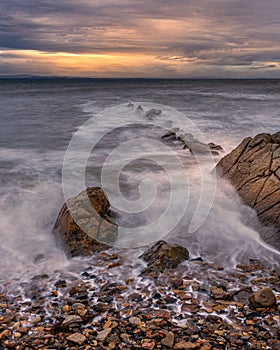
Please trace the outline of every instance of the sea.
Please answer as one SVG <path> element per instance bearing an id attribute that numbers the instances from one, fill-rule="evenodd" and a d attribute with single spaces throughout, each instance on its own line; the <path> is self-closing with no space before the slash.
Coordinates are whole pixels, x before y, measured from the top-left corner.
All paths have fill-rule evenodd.
<path id="1" fill-rule="evenodd" d="M 136 79 L 15 78 L 0 80 L 1 125 L 0 148 L 0 280 L 17 279 L 42 273 L 51 273 L 60 269 L 78 269 L 85 261 L 81 258 L 69 259 L 56 241 L 52 230 L 60 209 L 66 199 L 77 194 L 87 186 L 103 186 L 112 204 L 112 216 L 120 228 L 120 240 L 111 248 L 124 253 L 135 261 L 140 253 L 149 245 L 161 239 L 181 244 L 188 248 L 192 258 L 200 257 L 229 269 L 248 258 L 260 259 L 272 264 L 279 262 L 279 242 L 272 228 L 265 228 L 260 225 L 253 210 L 244 205 L 230 184 L 223 180 L 216 178 L 213 170 L 219 159 L 238 145 L 243 138 L 261 133 L 275 133 L 280 131 L 280 80 L 180 80 Z M 177 133 L 187 133 L 204 143 L 213 142 L 222 146 L 225 151 L 218 156 L 195 157 L 177 141 L 164 141 L 160 138 L 174 128 Z"/>

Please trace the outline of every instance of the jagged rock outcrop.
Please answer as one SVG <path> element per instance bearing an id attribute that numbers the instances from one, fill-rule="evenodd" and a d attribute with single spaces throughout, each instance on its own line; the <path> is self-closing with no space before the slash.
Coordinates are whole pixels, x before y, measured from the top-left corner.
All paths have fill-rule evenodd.
<path id="1" fill-rule="evenodd" d="M 221 153 L 219 152 L 224 152 L 223 148 L 219 145 L 212 142 L 208 143 L 208 144 L 198 141 L 192 134 L 188 133 L 184 133 L 178 128 L 173 128 L 173 129 L 164 134 L 161 138 L 162 140 L 171 141 L 178 141 L 182 143 L 184 149 L 188 149 L 193 155 L 200 154 L 206 155 L 209 154 L 218 155 Z"/>
<path id="2" fill-rule="evenodd" d="M 98 187 L 91 187 L 82 192 L 74 198 L 68 199 L 64 204 L 55 223 L 53 231 L 59 242 L 59 244 L 63 246 L 69 256 L 91 256 L 94 252 L 103 250 L 114 243 L 117 237 L 117 226 L 109 217 L 109 210 L 110 204 L 104 191 Z"/>
<path id="3" fill-rule="evenodd" d="M 218 174 L 223 177 L 229 180 L 237 190 L 239 194 L 246 204 L 255 209 L 261 222 L 266 225 L 275 225 L 280 231 L 280 132 L 272 135 L 268 134 L 260 134 L 253 138 L 249 137 L 245 138 L 237 148 L 223 158 L 218 164 L 216 168 Z"/>
<path id="4" fill-rule="evenodd" d="M 176 268 L 181 262 L 189 259 L 189 254 L 188 250 L 184 247 L 179 245 L 171 245 L 164 241 L 159 241 L 141 255 L 140 258 L 147 262 L 147 268 L 141 272 L 144 274 L 152 272 L 157 273 L 163 272 L 167 268 Z"/>

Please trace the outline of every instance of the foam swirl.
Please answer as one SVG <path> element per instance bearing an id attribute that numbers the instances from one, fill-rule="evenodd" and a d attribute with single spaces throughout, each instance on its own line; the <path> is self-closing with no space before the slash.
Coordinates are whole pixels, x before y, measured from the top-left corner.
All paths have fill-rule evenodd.
<path id="1" fill-rule="evenodd" d="M 156 178 L 160 180 L 160 176 L 149 176 L 149 170 L 137 185 L 138 197 L 133 199 L 125 197 L 120 186 L 120 178 L 126 166 L 138 159 L 152 162 L 162 169 L 168 178 L 169 185 L 163 194 L 165 198 L 165 207 L 157 218 L 152 218 L 150 222 L 129 227 L 119 225 L 118 232 L 118 238 L 114 245 L 122 247 L 128 247 L 132 248 L 146 245 L 163 238 L 175 228 L 188 210 L 190 189 L 188 170 L 182 159 L 181 154 L 160 140 L 142 136 L 140 137 L 132 137 L 119 145 L 108 154 L 102 166 L 101 177 L 101 183 L 106 192 L 113 207 L 122 212 L 139 215 L 153 206 L 156 200 L 158 191 Z M 86 189 L 86 171 L 88 160 L 97 144 L 106 136 L 118 129 L 123 128 L 133 129 L 135 125 L 144 127 L 161 129 L 163 133 L 176 126 L 179 133 L 190 133 L 198 140 L 203 143 L 207 143 L 199 129 L 191 120 L 177 110 L 166 106 L 146 102 L 124 104 L 108 109 L 91 118 L 82 125 L 73 136 L 66 152 L 63 167 L 63 191 L 66 199 L 74 196 Z M 215 166 L 211 154 L 207 155 L 208 163 L 205 167 L 205 156 L 194 150 L 193 156 L 199 168 L 201 189 L 198 204 L 194 212 L 187 232 L 194 232 L 198 230 L 209 214 L 215 196 L 216 182 L 212 180 L 209 186 L 209 170 Z M 72 216 L 81 229 L 86 232 L 86 227 L 73 211 Z M 122 120 L 121 125 L 116 125 L 116 120 Z"/>

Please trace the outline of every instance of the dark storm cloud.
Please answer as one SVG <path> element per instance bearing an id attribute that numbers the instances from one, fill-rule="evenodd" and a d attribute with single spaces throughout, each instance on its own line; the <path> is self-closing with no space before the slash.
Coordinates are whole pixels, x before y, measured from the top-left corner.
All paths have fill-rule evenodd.
<path id="1" fill-rule="evenodd" d="M 104 54 L 113 52 L 124 53 L 142 53 L 151 54 L 167 62 L 166 69 L 169 61 L 195 61 L 198 65 L 205 64 L 211 66 L 249 66 L 257 62 L 276 62 L 280 56 L 280 47 L 279 43 L 280 29 L 279 21 L 280 9 L 280 0 L 250 0 L 246 1 L 236 0 L 124 0 L 28 0 L 24 1 L 14 0 L 2 0 L 0 4 L 0 47 L 15 50 L 35 50 L 49 52 L 89 53 Z"/>

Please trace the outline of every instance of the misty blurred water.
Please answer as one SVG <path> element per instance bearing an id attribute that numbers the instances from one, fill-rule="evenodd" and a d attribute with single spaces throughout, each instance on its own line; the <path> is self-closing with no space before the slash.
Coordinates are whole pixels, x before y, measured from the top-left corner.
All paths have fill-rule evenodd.
<path id="1" fill-rule="evenodd" d="M 54 269 L 69 264 L 63 253 L 56 247 L 51 231 L 58 212 L 64 200 L 61 183 L 62 164 L 67 147 L 74 133 L 85 121 L 107 108 L 131 101 L 151 102 L 169 106 L 181 112 L 188 118 L 194 122 L 207 140 L 221 144 L 227 152 L 236 146 L 245 136 L 253 136 L 262 132 L 274 133 L 279 131 L 280 113 L 280 81 L 274 80 L 143 80 L 37 79 L 1 79 L 0 84 L 1 122 L 0 153 L 0 203 L 1 217 L 0 221 L 1 235 L 0 252 L 2 257 L 1 272 L 3 276 L 31 271 Z M 182 220 L 172 239 L 189 247 L 193 255 L 202 255 L 212 260 L 235 262 L 243 256 L 265 254 L 269 257 L 271 253 L 258 238 L 260 231 L 254 212 L 242 204 L 230 186 L 222 182 L 217 190 L 214 204 L 208 218 L 196 234 L 190 235 L 186 229 L 189 217 Z M 168 191 L 168 179 L 157 176 L 159 169 L 151 163 L 131 163 L 123 172 L 121 181 L 124 186 L 127 195 L 133 197 L 138 177 L 149 175 L 159 181 L 160 192 Z M 108 153 L 108 141 L 98 146 L 89 165 L 92 169 L 88 185 L 99 185 L 99 169 Z M 196 201 L 200 193 L 200 183 L 199 174 L 189 155 L 185 160 L 191 175 L 192 198 Z M 131 128 L 126 131 L 125 139 L 148 135 L 148 130 Z M 151 221 L 164 204 L 163 200 L 159 200 L 153 209 L 153 216 L 150 211 L 145 218 Z M 41 264 L 34 263 L 38 254 L 45 257 Z M 122 117 L 118 114 L 115 121 L 117 126 L 122 124 Z M 131 217 L 127 216 L 123 221 L 129 226 Z M 177 146 L 179 154 L 185 153 Z M 133 220 L 133 225 L 137 223 L 139 217 Z M 155 138 L 161 136 L 154 133 Z"/>

